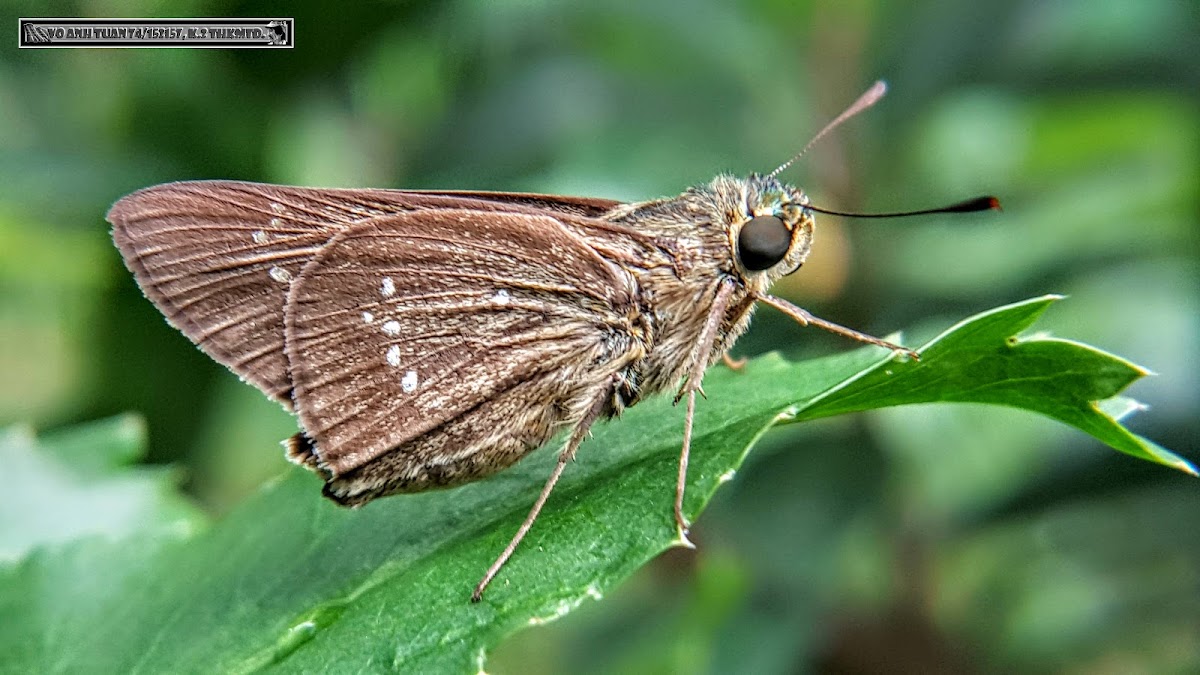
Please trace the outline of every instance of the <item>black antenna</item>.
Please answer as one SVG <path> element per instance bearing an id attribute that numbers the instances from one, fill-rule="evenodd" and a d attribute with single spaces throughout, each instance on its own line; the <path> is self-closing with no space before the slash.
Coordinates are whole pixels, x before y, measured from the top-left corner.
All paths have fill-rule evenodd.
<path id="1" fill-rule="evenodd" d="M 766 178 L 774 178 L 797 161 L 823 137 L 849 119 L 876 104 L 888 92 L 885 81 L 878 80 L 852 104 L 817 133 L 804 147 L 800 152 L 768 174 Z M 808 205 L 804 207 L 809 210 L 831 215 L 859 218 L 890 218 L 942 213 L 963 213 L 1002 209 L 1000 203 L 996 197 L 988 195 L 970 199 L 944 207 L 911 211 L 871 214 L 862 214 L 836 211 Z"/>
<path id="2" fill-rule="evenodd" d="M 902 217 L 931 214 L 946 213 L 965 213 L 992 210 L 1001 210 L 1001 205 L 998 198 L 989 195 L 977 197 L 943 207 L 910 211 L 868 214 L 844 212 L 820 208 L 810 205 L 805 205 L 804 208 L 813 211 L 830 215 L 857 218 L 881 218 Z"/>

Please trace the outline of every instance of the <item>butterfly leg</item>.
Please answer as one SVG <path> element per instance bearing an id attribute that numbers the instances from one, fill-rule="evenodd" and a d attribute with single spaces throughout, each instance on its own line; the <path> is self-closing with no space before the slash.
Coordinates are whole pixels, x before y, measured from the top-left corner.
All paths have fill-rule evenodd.
<path id="1" fill-rule="evenodd" d="M 757 299 L 779 310 L 795 320 L 803 326 L 812 325 L 841 336 L 861 342 L 875 345 L 889 349 L 896 353 L 905 355 L 915 360 L 919 360 L 920 354 L 913 350 L 819 318 L 805 310 L 781 298 L 764 294 L 757 294 Z"/>
<path id="2" fill-rule="evenodd" d="M 684 493 L 685 491 L 696 398 L 696 389 L 689 389 L 687 396 L 687 404 L 683 437 L 674 505 L 674 515 L 677 527 L 677 535 L 680 543 L 689 548 L 696 548 L 687 536 L 690 524 L 682 513 Z"/>
<path id="3" fill-rule="evenodd" d="M 572 460 L 581 442 L 587 435 L 592 424 L 599 418 L 612 396 L 610 384 L 604 388 L 600 395 L 596 396 L 584 416 L 575 426 L 566 444 L 560 454 L 556 465 L 545 485 L 526 518 L 509 543 L 489 568 L 472 593 L 471 601 L 476 603 L 481 600 L 483 592 L 499 571 L 512 555 L 533 524 L 568 463 Z"/>
<path id="4" fill-rule="evenodd" d="M 688 397 L 674 506 L 674 513 L 679 539 L 685 546 L 693 547 L 686 535 L 690 525 L 683 514 L 683 502 L 686 484 L 694 417 L 696 393 L 703 393 L 701 386 L 704 373 L 718 335 L 718 330 L 725 317 L 735 285 L 729 281 L 722 281 L 719 286 L 708 316 L 699 336 L 692 360 L 692 368 L 680 393 L 676 398 L 676 403 L 683 396 Z"/>
<path id="5" fill-rule="evenodd" d="M 723 364 L 732 371 L 739 372 L 744 369 L 745 366 L 749 359 L 745 357 L 735 359 L 726 351 L 722 356 Z"/>

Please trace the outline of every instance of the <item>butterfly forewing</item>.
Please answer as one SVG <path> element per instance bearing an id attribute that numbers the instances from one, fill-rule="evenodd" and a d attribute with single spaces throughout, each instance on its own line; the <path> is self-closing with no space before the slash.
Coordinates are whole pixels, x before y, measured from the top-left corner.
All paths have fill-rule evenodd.
<path id="1" fill-rule="evenodd" d="M 418 209 L 470 208 L 482 211 L 554 211 L 581 216 L 595 216 L 617 204 L 608 200 L 567 198 L 537 194 L 379 190 L 312 189 L 230 181 L 196 181 L 165 184 L 141 190 L 118 201 L 108 213 L 115 241 L 141 288 L 171 322 L 209 355 L 286 406 L 291 407 L 291 381 L 283 348 L 283 310 L 289 285 L 325 242 L 348 224 L 370 218 Z"/>
<path id="2" fill-rule="evenodd" d="M 578 364 L 588 364 L 579 377 L 601 376 L 606 364 L 623 359 L 635 340 L 627 328 L 633 300 L 633 282 L 629 274 L 596 254 L 584 241 L 553 218 L 515 213 L 481 214 L 478 210 L 445 209 L 419 211 L 361 222 L 336 235 L 293 284 L 287 308 L 287 349 L 301 423 L 315 440 L 322 464 L 336 475 L 351 470 L 462 415 L 518 385 L 551 373 L 579 371 Z M 528 406 L 555 406 L 554 400 L 530 400 Z"/>
<path id="3" fill-rule="evenodd" d="M 142 289 L 171 322 L 211 356 L 285 405 L 291 406 L 290 385 L 283 348 L 283 310 L 289 283 L 332 235 L 351 220 L 369 217 L 353 201 L 332 199 L 313 190 L 233 182 L 186 182 L 167 184 L 140 191 L 117 202 L 108 214 L 115 242 Z"/>

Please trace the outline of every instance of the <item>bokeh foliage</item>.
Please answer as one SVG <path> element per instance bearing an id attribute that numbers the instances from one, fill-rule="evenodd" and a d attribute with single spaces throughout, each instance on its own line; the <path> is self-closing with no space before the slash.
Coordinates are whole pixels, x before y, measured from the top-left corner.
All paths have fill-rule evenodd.
<path id="1" fill-rule="evenodd" d="M 180 50 L 5 51 L 0 62 L 0 391 L 0 424 L 23 420 L 44 428 L 133 410 L 146 416 L 153 462 L 179 465 L 196 500 L 220 514 L 285 465 L 275 443 L 295 429 L 289 417 L 192 348 L 139 295 L 111 247 L 101 215 L 113 200 L 136 187 L 183 178 L 232 178 L 306 184 L 550 191 L 632 199 L 672 194 L 719 171 L 768 171 L 800 147 L 812 130 L 879 76 L 893 89 L 881 105 L 828 139 L 788 174 L 821 204 L 844 209 L 916 208 L 986 191 L 1002 195 L 1006 210 L 1001 216 L 870 223 L 821 218 L 813 260 L 778 290 L 822 316 L 877 333 L 925 322 L 930 335 L 969 313 L 1050 291 L 1069 294 L 1041 326 L 1112 350 L 1158 372 L 1130 392 L 1150 407 L 1129 420 L 1134 429 L 1195 460 L 1200 429 L 1200 227 L 1200 7 L 1172 0 L 1034 3 L 980 2 L 505 2 L 453 1 L 327 5 L 315 3 L 5 3 L 5 16 L 296 16 L 298 48 L 280 52 Z M 1110 453 L 1083 435 L 1029 415 L 963 406 L 921 406 L 803 425 L 771 434 L 697 527 L 698 555 L 669 555 L 615 597 L 513 642 L 490 671 L 792 670 L 875 665 L 1180 670 L 1200 669 L 1200 541 L 1189 534 L 1200 500 L 1187 477 Z M 813 355 L 847 348 L 764 310 L 738 351 Z"/>

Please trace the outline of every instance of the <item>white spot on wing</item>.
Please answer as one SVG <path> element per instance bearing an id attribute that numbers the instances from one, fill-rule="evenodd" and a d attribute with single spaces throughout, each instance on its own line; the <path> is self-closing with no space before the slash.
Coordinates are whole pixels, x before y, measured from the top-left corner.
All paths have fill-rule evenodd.
<path id="1" fill-rule="evenodd" d="M 287 283 L 291 281 L 292 277 L 291 273 L 287 270 L 278 266 L 272 266 L 268 272 L 269 276 L 274 280 L 281 283 Z"/>
<path id="2" fill-rule="evenodd" d="M 509 304 L 511 300 L 510 295 L 507 290 L 501 289 L 496 292 L 491 298 L 492 303 L 499 306 L 505 306 Z"/>
<path id="3" fill-rule="evenodd" d="M 374 316 L 372 312 L 368 311 L 362 311 L 362 318 L 364 323 L 369 324 L 373 322 Z"/>
<path id="4" fill-rule="evenodd" d="M 401 380 L 401 387 L 404 392 L 409 393 L 417 389 L 418 383 L 418 376 L 416 370 L 408 370 Z"/>
<path id="5" fill-rule="evenodd" d="M 395 294 L 396 288 L 393 279 L 389 276 L 383 278 L 381 284 L 381 293 L 383 297 L 390 297 Z"/>
<path id="6" fill-rule="evenodd" d="M 278 214 L 282 214 L 286 212 L 286 207 L 280 203 L 274 202 L 270 202 L 270 208 L 273 212 Z"/>
<path id="7" fill-rule="evenodd" d="M 252 234 L 252 238 L 255 243 L 260 244 L 265 244 L 268 240 L 268 235 L 262 230 L 255 230 Z"/>
<path id="8" fill-rule="evenodd" d="M 393 367 L 398 367 L 400 364 L 400 347 L 397 345 L 391 345 L 386 352 L 385 357 L 388 364 Z"/>
<path id="9" fill-rule="evenodd" d="M 395 320 L 389 320 L 382 324 L 382 331 L 386 334 L 392 336 L 396 336 L 400 333 L 401 327 L 399 322 Z"/>

